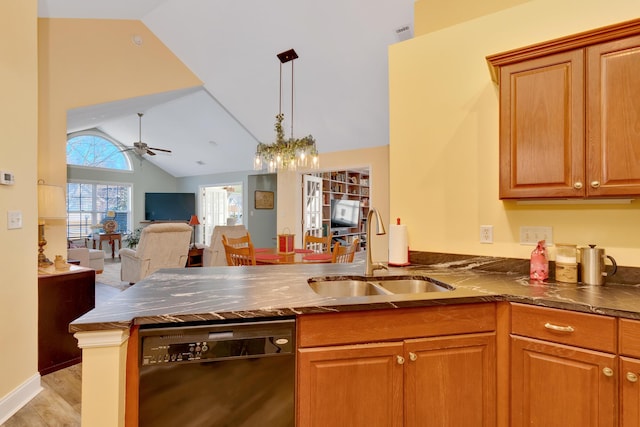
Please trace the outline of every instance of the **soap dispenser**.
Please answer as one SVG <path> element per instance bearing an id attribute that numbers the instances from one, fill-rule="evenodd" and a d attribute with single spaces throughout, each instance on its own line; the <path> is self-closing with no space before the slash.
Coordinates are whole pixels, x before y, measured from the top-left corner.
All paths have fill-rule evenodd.
<path id="1" fill-rule="evenodd" d="M 549 265 L 546 247 L 545 246 L 545 240 L 540 240 L 535 249 L 531 252 L 530 269 L 530 279 L 536 281 L 543 281 L 548 279 L 549 275 Z"/>

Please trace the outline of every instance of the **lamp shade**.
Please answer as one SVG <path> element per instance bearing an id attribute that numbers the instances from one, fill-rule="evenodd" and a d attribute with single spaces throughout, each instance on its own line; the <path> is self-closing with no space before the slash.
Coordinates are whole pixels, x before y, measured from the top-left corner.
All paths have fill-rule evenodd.
<path id="1" fill-rule="evenodd" d="M 38 184 L 38 217 L 45 219 L 65 219 L 67 214 L 66 209 L 65 193 L 63 187 L 44 184 Z"/>
<path id="2" fill-rule="evenodd" d="M 191 215 L 191 217 L 189 221 L 189 225 L 193 226 L 198 225 L 200 224 L 198 219 L 197 215 Z"/>

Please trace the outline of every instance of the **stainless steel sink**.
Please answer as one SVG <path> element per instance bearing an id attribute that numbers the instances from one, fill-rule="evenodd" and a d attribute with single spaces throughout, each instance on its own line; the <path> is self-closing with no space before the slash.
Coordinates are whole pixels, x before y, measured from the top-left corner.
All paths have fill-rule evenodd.
<path id="1" fill-rule="evenodd" d="M 321 296 L 336 297 L 402 294 L 409 294 L 452 291 L 454 288 L 448 285 L 423 276 L 381 276 L 377 277 L 355 276 L 334 276 L 336 277 L 308 278 L 308 283 L 312 290 Z"/>
<path id="2" fill-rule="evenodd" d="M 453 288 L 445 286 L 444 284 L 440 285 L 426 279 L 392 279 L 390 280 L 384 280 L 376 282 L 379 285 L 390 292 L 394 294 L 417 293 L 450 291 Z"/>
<path id="3" fill-rule="evenodd" d="M 323 280 L 313 281 L 310 278 L 309 285 L 313 291 L 322 296 L 335 297 L 362 296 L 387 294 L 390 292 L 386 292 L 382 289 L 368 282 L 360 280 Z"/>

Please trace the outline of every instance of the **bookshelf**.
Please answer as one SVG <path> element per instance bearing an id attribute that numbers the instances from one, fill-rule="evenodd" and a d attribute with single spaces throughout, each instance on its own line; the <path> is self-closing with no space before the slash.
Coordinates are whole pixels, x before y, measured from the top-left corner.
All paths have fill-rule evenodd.
<path id="1" fill-rule="evenodd" d="M 368 167 L 367 169 L 340 170 L 322 172 L 323 186 L 323 226 L 328 232 L 334 234 L 334 241 L 337 240 L 344 245 L 349 244 L 356 238 L 360 238 L 360 249 L 366 249 L 366 220 L 370 205 L 369 202 L 370 193 L 369 180 L 370 180 Z M 360 203 L 360 215 L 358 227 L 343 227 L 331 228 L 331 199 L 337 199 L 358 200 Z"/>

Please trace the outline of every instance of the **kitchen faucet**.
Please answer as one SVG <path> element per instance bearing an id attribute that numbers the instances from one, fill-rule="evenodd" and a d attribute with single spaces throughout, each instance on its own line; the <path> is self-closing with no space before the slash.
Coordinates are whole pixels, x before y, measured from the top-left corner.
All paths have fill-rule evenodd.
<path id="1" fill-rule="evenodd" d="M 376 235 L 385 235 L 386 233 L 382 219 L 379 213 L 375 207 L 371 207 L 367 215 L 367 232 L 366 236 L 367 246 L 367 254 L 365 270 L 365 276 L 372 276 L 375 270 L 383 269 L 387 269 L 387 267 L 380 263 L 373 263 L 372 258 L 372 250 L 371 227 L 371 223 L 375 213 L 376 225 Z"/>

